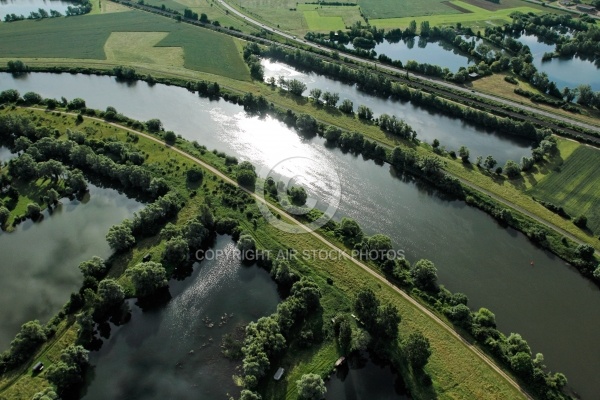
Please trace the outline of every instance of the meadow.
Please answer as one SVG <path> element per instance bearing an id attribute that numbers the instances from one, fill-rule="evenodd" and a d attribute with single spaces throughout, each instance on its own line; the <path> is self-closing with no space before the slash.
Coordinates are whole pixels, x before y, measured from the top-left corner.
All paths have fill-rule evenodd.
<path id="1" fill-rule="evenodd" d="M 446 0 L 407 0 L 402 1 L 394 0 L 360 0 L 359 4 L 365 16 L 370 19 L 396 18 L 444 14 L 458 14 L 461 12 L 451 7 Z"/>
<path id="2" fill-rule="evenodd" d="M 529 193 L 539 199 L 564 207 L 565 211 L 573 217 L 584 214 L 588 219 L 588 227 L 596 233 L 600 227 L 600 204 L 598 200 L 600 196 L 600 183 L 598 179 L 597 167 L 600 163 L 600 150 L 588 146 L 580 145 L 551 172 L 530 189 Z"/>
<path id="3" fill-rule="evenodd" d="M 0 24 L 0 40 L 3 44 L 3 58 L 54 58 L 107 60 L 107 55 L 104 46 L 108 44 L 110 55 L 114 61 L 120 61 L 119 54 L 125 54 L 123 61 L 136 60 L 141 63 L 146 56 L 147 50 L 151 48 L 153 53 L 149 58 L 160 59 L 169 59 L 173 54 L 173 47 L 181 48 L 183 52 L 183 64 L 185 68 L 241 80 L 249 80 L 249 72 L 241 56 L 237 40 L 228 36 L 174 21 L 166 18 L 139 11 L 131 11 L 118 13 L 89 15 L 78 17 L 56 18 L 39 21 L 23 21 Z M 133 32 L 137 34 L 136 40 L 121 40 L 113 38 L 109 41 L 113 32 Z M 161 32 L 166 36 L 158 42 L 153 42 Z M 160 54 L 161 50 L 165 50 L 165 54 Z"/>
<path id="4" fill-rule="evenodd" d="M 540 13 L 541 9 L 528 6 L 520 6 L 495 10 L 488 10 L 469 3 L 457 0 L 453 0 L 448 3 L 467 12 L 448 14 L 449 13 L 421 16 L 410 16 L 398 18 L 371 19 L 370 23 L 380 28 L 386 29 L 407 27 L 411 21 L 415 20 L 419 26 L 422 21 L 429 21 L 432 26 L 449 25 L 455 25 L 459 23 L 466 25 L 477 23 L 486 24 L 500 24 L 509 23 L 511 19 L 510 15 L 515 12 L 527 13 L 531 12 L 536 13 Z"/>

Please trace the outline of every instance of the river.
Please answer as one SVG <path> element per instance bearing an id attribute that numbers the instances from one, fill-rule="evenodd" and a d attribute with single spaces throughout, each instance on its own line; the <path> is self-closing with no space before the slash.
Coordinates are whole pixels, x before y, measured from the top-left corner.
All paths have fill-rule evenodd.
<path id="1" fill-rule="evenodd" d="M 600 294 L 598 288 L 558 258 L 534 245 L 521 233 L 501 227 L 488 215 L 461 202 L 446 199 L 430 187 L 396 175 L 387 165 L 381 166 L 357 156 L 326 147 L 322 138 L 301 136 L 274 119 L 247 116 L 239 106 L 222 101 L 210 101 L 180 88 L 162 85 L 150 86 L 143 82 L 132 84 L 118 83 L 115 78 L 65 74 L 30 74 L 16 79 L 7 74 L 0 74 L 2 89 L 12 87 L 23 93 L 33 90 L 47 97 L 85 98 L 89 107 L 103 109 L 110 105 L 126 115 L 141 120 L 160 118 L 165 126 L 186 138 L 254 163 L 258 171 L 290 158 L 306 157 L 314 162 L 312 168 L 295 171 L 312 196 L 324 198 L 330 195 L 325 185 L 311 185 L 320 179 L 313 172 L 337 170 L 341 180 L 342 193 L 336 219 L 346 216 L 356 219 L 368 234 L 380 232 L 391 236 L 396 248 L 404 250 L 409 260 L 428 258 L 435 262 L 439 270 L 440 281 L 451 290 L 464 292 L 469 296 L 471 308 L 487 307 L 495 312 L 500 329 L 506 333 L 519 332 L 528 340 L 534 352 L 543 352 L 549 369 L 565 372 L 572 386 L 585 398 L 593 399 L 599 390 L 595 375 L 600 365 L 600 346 L 597 342 L 596 332 L 600 331 Z M 436 115 L 423 114 L 423 123 L 428 123 L 427 117 L 435 120 Z M 438 126 L 440 136 L 447 125 Z M 373 106 L 374 112 L 385 112 Z"/>
<path id="2" fill-rule="evenodd" d="M 430 143 L 437 138 L 448 151 L 452 150 L 457 151 L 462 145 L 466 145 L 470 151 L 471 159 L 475 160 L 477 156 L 485 157 L 492 154 L 501 166 L 509 159 L 519 162 L 523 156 L 531 156 L 531 142 L 522 138 L 479 128 L 473 125 L 415 105 L 409 102 L 403 102 L 374 97 L 361 92 L 355 87 L 312 73 L 304 73 L 285 64 L 263 59 L 262 63 L 265 70 L 265 78 L 284 76 L 288 79 L 299 79 L 307 85 L 307 92 L 315 88 L 340 94 L 340 100 L 349 99 L 353 101 L 355 110 L 361 105 L 365 105 L 372 109 L 375 117 L 385 113 L 391 115 L 395 115 L 404 120 L 416 130 L 418 139 Z"/>
<path id="3" fill-rule="evenodd" d="M 106 258 L 112 253 L 104 237 L 110 227 L 132 216 L 134 212 L 142 208 L 142 204 L 121 194 L 115 190 L 89 185 L 89 193 L 80 201 L 63 198 L 51 214 L 47 210 L 43 212 L 43 221 L 35 223 L 29 219 L 16 227 L 15 231 L 8 233 L 0 232 L 0 272 L 2 276 L 0 283 L 0 318 L 2 322 L 0 329 L 0 348 L 5 351 L 23 323 L 38 318 L 43 324 L 56 314 L 69 299 L 71 293 L 78 291 L 83 281 L 81 272 L 78 267 L 79 263 L 95 256 Z"/>

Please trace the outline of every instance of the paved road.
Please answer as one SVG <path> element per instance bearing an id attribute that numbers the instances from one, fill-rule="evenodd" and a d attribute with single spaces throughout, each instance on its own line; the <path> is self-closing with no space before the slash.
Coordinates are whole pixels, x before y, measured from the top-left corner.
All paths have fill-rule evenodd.
<path id="1" fill-rule="evenodd" d="M 595 131 L 600 133 L 600 127 L 596 126 L 555 114 L 551 112 L 542 110 L 492 95 L 479 92 L 473 93 L 470 89 L 458 86 L 448 82 L 419 75 L 408 73 L 409 77 L 416 80 L 422 80 L 434 84 L 460 91 L 471 96 L 475 95 L 490 100 L 506 105 L 524 110 L 541 116 L 550 118 Z M 236 15 L 266 30 L 279 35 L 289 40 L 327 52 L 331 53 L 334 51 L 329 48 L 303 39 L 269 26 L 241 12 L 227 3 L 223 0 L 218 0 L 223 6 Z M 406 76 L 407 71 L 394 67 L 367 60 L 348 53 L 340 52 L 345 57 L 354 61 L 374 65 L 379 69 L 402 74 Z"/>
<path id="2" fill-rule="evenodd" d="M 326 246 L 331 249 L 338 252 L 347 260 L 359 267 L 385 285 L 392 289 L 408 301 L 416 308 L 435 322 L 449 333 L 493 369 L 513 386 L 520 391 L 525 398 L 533 399 L 514 379 L 507 374 L 479 349 L 470 343 L 436 315 L 407 294 L 391 283 L 387 279 L 334 245 L 322 236 L 297 220 L 283 210 L 278 208 L 253 192 L 241 186 L 235 181 L 217 169 L 203 161 L 177 148 L 169 146 L 169 150 L 177 153 L 185 157 L 209 171 L 225 181 L 239 188 L 259 202 L 287 218 L 306 234 L 310 234 Z M 131 129 L 127 127 L 114 123 L 109 124 L 143 137 L 152 141 L 166 146 L 162 140 L 148 134 Z M 106 123 L 104 120 L 92 117 L 84 117 L 84 118 Z M 75 113 L 64 113 L 75 116 Z"/>

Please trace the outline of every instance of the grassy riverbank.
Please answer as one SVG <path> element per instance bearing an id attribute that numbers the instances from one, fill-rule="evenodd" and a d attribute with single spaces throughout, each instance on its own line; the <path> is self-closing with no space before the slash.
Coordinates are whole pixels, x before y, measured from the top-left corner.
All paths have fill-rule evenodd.
<path id="1" fill-rule="evenodd" d="M 425 370 L 433 379 L 433 387 L 423 387 L 415 377 L 405 371 L 405 380 L 415 396 L 421 398 L 435 395 L 439 398 L 522 398 L 521 394 L 463 343 L 437 322 L 426 315 L 412 303 L 398 294 L 382 280 L 378 280 L 346 259 L 327 259 L 323 260 L 300 260 L 292 266 L 299 275 L 311 277 L 319 286 L 323 294 L 322 300 L 323 312 L 319 317 L 323 326 L 327 326 L 331 318 L 339 311 L 347 312 L 356 289 L 367 286 L 374 290 L 380 298 L 389 301 L 399 309 L 402 316 L 400 327 L 401 338 L 416 330 L 422 331 L 431 343 L 433 354 Z M 294 248 L 298 251 L 328 249 L 324 244 L 309 234 L 285 234 L 259 217 L 256 228 L 247 216 L 249 212 L 256 217 L 261 215 L 254 202 L 247 203 L 243 210 L 228 207 L 218 201 L 223 192 L 222 180 L 204 168 L 203 187 L 195 189 L 189 187 L 182 172 L 194 163 L 160 143 L 141 136 L 134 146 L 148 155 L 145 164 L 154 169 L 162 169 L 176 190 L 184 196 L 186 204 L 174 222 L 182 224 L 197 213 L 202 204 L 210 204 L 215 217 L 233 217 L 240 221 L 243 229 L 251 233 L 259 247 L 273 250 Z M 323 374 L 328 371 L 339 354 L 332 339 L 328 339 L 304 352 L 289 352 L 282 361 L 289 369 L 285 379 L 275 386 L 266 388 L 267 398 L 278 399 L 285 392 L 285 398 L 295 399 L 295 378 L 309 371 Z M 64 133 L 67 127 L 81 129 L 87 125 L 95 130 L 94 139 L 113 138 L 125 141 L 130 133 L 122 129 L 100 122 L 87 119 L 82 125 L 75 127 L 74 118 L 38 111 L 18 109 L 1 111 L 5 113 L 45 116 L 47 124 Z M 33 394 L 48 385 L 43 378 L 44 373 L 34 378 L 30 372 L 31 363 L 16 376 L 4 376 L 0 381 L 0 385 L 9 385 L 1 389 L 0 397 L 8 399 L 30 399 Z M 117 277 L 131 296 L 131 286 L 122 272 L 139 262 L 145 253 L 162 254 L 162 244 L 155 236 L 140 242 L 133 250 L 112 259 L 110 276 Z M 34 359 L 45 356 L 50 364 L 64 347 L 72 342 L 77 328 L 69 320 L 48 346 Z M 223 171 L 228 171 L 223 159 L 210 152 L 202 153 L 186 142 L 178 141 L 177 146 L 190 151 L 193 155 Z M 197 195 L 192 196 L 192 190 L 196 190 Z"/>

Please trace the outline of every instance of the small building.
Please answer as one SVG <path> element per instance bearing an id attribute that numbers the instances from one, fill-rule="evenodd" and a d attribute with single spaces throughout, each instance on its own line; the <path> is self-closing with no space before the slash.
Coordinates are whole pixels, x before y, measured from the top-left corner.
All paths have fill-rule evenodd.
<path id="1" fill-rule="evenodd" d="M 285 371 L 283 368 L 279 367 L 274 376 L 274 380 L 279 381 L 283 375 Z"/>
<path id="2" fill-rule="evenodd" d="M 33 367 L 32 369 L 33 373 L 37 373 L 41 372 L 44 368 L 44 366 L 42 362 L 37 362 Z"/>
<path id="3" fill-rule="evenodd" d="M 587 13 L 594 14 L 596 13 L 596 9 L 595 6 L 588 5 L 584 4 L 577 4 L 576 7 L 577 10 L 583 12 Z"/>
<path id="4" fill-rule="evenodd" d="M 151 260 L 152 256 L 150 253 L 146 253 L 148 254 L 145 254 L 142 260 L 144 261 L 142 262 L 147 262 Z"/>

